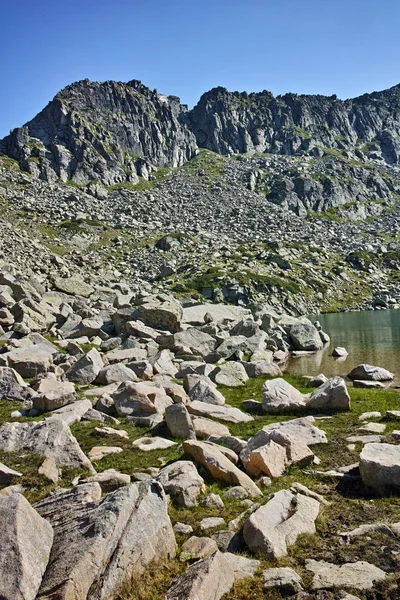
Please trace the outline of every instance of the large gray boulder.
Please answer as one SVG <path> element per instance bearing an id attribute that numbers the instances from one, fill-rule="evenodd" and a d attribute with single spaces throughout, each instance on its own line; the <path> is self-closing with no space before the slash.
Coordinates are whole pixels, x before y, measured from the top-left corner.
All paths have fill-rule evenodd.
<path id="1" fill-rule="evenodd" d="M 275 414 L 289 412 L 295 412 L 304 409 L 306 405 L 306 399 L 298 390 L 282 378 L 276 378 L 265 382 L 262 388 L 263 397 L 262 406 L 263 411 L 268 414 Z"/>
<path id="2" fill-rule="evenodd" d="M 319 332 L 313 324 L 307 320 L 299 321 L 290 328 L 289 335 L 295 350 L 312 351 L 321 349 L 323 345 Z"/>
<path id="3" fill-rule="evenodd" d="M 268 559 L 278 559 L 286 555 L 288 547 L 294 544 L 300 534 L 315 534 L 315 521 L 318 515 L 320 505 L 317 500 L 300 494 L 294 494 L 288 490 L 281 490 L 274 495 L 272 499 L 253 513 L 244 524 L 243 533 L 244 540 L 252 552 L 265 554 Z"/>
<path id="4" fill-rule="evenodd" d="M 151 561 L 170 559 L 175 556 L 175 538 L 167 510 L 166 498 L 162 487 L 155 481 L 146 481 L 123 487 L 101 499 L 101 489 L 98 483 L 86 484 L 72 490 L 51 496 L 36 504 L 36 510 L 52 524 L 54 531 L 54 542 L 52 547 L 49 566 L 42 581 L 38 597 L 42 600 L 54 600 L 55 589 L 59 600 L 109 600 L 117 595 L 126 583 L 141 576 Z M 86 488 L 87 493 L 83 494 L 78 488 Z"/>
<path id="5" fill-rule="evenodd" d="M 15 423 L 5 423 L 0 426 L 0 449 L 7 452 L 17 452 L 21 450 L 30 450 L 51 459 L 58 465 L 84 469 L 88 469 L 90 472 L 95 473 L 91 463 L 83 452 L 68 426 L 60 419 L 56 417 L 51 417 L 39 422 Z"/>
<path id="6" fill-rule="evenodd" d="M 188 329 L 175 334 L 172 336 L 162 336 L 156 340 L 162 346 L 171 350 L 179 348 L 187 349 L 188 352 L 194 355 L 199 356 L 205 359 L 213 355 L 214 351 L 217 346 L 216 340 L 208 334 L 203 332 L 196 328 L 188 328 Z"/>
<path id="7" fill-rule="evenodd" d="M 197 561 L 173 582 L 164 599 L 165 600 L 220 600 L 232 587 L 234 583 L 234 570 L 230 562 L 225 557 L 223 554 L 218 551 L 210 557 Z"/>
<path id="8" fill-rule="evenodd" d="M 33 398 L 33 408 L 42 411 L 53 411 L 74 402 L 77 398 L 74 384 L 71 382 L 60 382 L 56 380 L 52 380 L 46 388 L 46 391 Z"/>
<path id="9" fill-rule="evenodd" d="M 197 439 L 191 418 L 184 404 L 173 404 L 167 407 L 165 411 L 165 418 L 168 430 L 173 437 L 188 439 Z"/>
<path id="10" fill-rule="evenodd" d="M 122 363 L 114 363 L 106 366 L 102 368 L 97 377 L 95 383 L 99 385 L 108 385 L 114 382 L 136 381 L 138 378 L 135 372 Z"/>
<path id="11" fill-rule="evenodd" d="M 65 376 L 67 380 L 80 384 L 89 384 L 94 382 L 99 374 L 104 365 L 100 353 L 93 347 L 88 353 L 84 355 L 67 371 Z"/>
<path id="12" fill-rule="evenodd" d="M 146 325 L 152 328 L 169 331 L 173 333 L 180 331 L 183 312 L 181 305 L 172 297 L 164 294 L 160 295 L 147 297 L 143 303 L 137 309 L 136 313 L 138 318 Z"/>
<path id="13" fill-rule="evenodd" d="M 361 364 L 351 370 L 348 376 L 351 380 L 373 381 L 388 381 L 394 379 L 394 374 L 383 368 L 367 364 Z"/>
<path id="14" fill-rule="evenodd" d="M 225 399 L 222 393 L 218 391 L 215 387 L 203 379 L 199 379 L 199 381 L 188 391 L 188 395 L 191 401 L 195 401 L 215 405 L 225 405 Z"/>
<path id="15" fill-rule="evenodd" d="M 0 400 L 4 399 L 13 400 L 24 400 L 27 394 L 26 384 L 21 376 L 13 369 L 9 367 L 0 367 Z"/>
<path id="16" fill-rule="evenodd" d="M 381 493 L 391 489 L 400 489 L 400 446 L 384 443 L 366 443 L 360 455 L 360 461 L 359 466 L 362 479 L 365 485 L 372 488 Z"/>
<path id="17" fill-rule="evenodd" d="M 350 410 L 350 397 L 344 379 L 338 376 L 336 376 L 329 379 L 314 391 L 306 402 L 307 408 L 320 410 L 333 411 Z"/>
<path id="18" fill-rule="evenodd" d="M 179 505 L 186 507 L 192 507 L 197 505 L 197 498 L 199 494 L 204 493 L 206 489 L 203 478 L 199 474 L 194 464 L 189 461 L 178 461 L 165 467 L 157 474 L 156 479 L 163 487 L 166 493 L 170 495 L 176 499 Z"/>
<path id="19" fill-rule="evenodd" d="M 214 381 L 217 385 L 223 385 L 229 387 L 238 387 L 243 386 L 248 379 L 248 376 L 245 367 L 239 362 L 233 362 L 228 362 L 216 368 L 210 376 Z"/>
<path id="20" fill-rule="evenodd" d="M 40 345 L 32 345 L 19 348 L 8 353 L 4 356 L 7 362 L 7 366 L 13 368 L 22 378 L 34 378 L 48 371 L 49 368 L 53 361 L 52 358 L 52 354 L 47 348 Z"/>
<path id="21" fill-rule="evenodd" d="M 7 600 L 35 600 L 38 591 L 49 560 L 53 539 L 53 529 L 49 522 L 42 518 L 22 495 L 17 493 L 4 497 L 0 497 L 1 546 L 0 561 L 0 598 Z"/>
<path id="22" fill-rule="evenodd" d="M 173 404 L 172 399 L 166 395 L 165 390 L 159 386 L 151 382 L 131 382 L 127 381 L 122 383 L 112 395 L 117 413 L 121 416 L 148 416 L 152 414 L 164 414 L 166 407 Z"/>

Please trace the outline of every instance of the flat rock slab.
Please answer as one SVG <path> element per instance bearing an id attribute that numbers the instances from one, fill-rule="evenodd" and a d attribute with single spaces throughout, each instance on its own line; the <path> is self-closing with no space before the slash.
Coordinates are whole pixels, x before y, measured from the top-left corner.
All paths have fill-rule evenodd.
<path id="1" fill-rule="evenodd" d="M 372 588 L 376 582 L 382 581 L 387 577 L 386 573 L 377 567 L 369 563 L 362 561 L 351 563 L 346 563 L 340 566 L 323 561 L 319 561 L 308 559 L 305 563 L 306 569 L 314 573 L 314 579 L 312 585 L 312 589 L 324 589 L 345 587 L 363 590 L 367 590 Z"/>
<path id="2" fill-rule="evenodd" d="M 354 380 L 353 383 L 354 388 L 373 389 L 385 389 L 386 387 L 384 384 L 379 381 L 361 380 Z"/>
<path id="3" fill-rule="evenodd" d="M 389 420 L 391 420 L 400 421 L 400 410 L 388 410 L 385 415 L 385 418 Z"/>
<path id="4" fill-rule="evenodd" d="M 400 446 L 384 443 L 371 443 L 365 445 L 360 455 L 360 473 L 364 484 L 380 492 L 392 488 L 400 489 Z"/>
<path id="5" fill-rule="evenodd" d="M 95 472 L 89 460 L 83 452 L 68 426 L 60 419 L 55 417 L 51 417 L 40 422 L 16 423 L 5 423 L 0 426 L 0 449 L 9 452 L 17 452 L 21 450 L 30 450 L 53 460 L 57 465 L 88 469 L 94 474 Z"/>
<path id="6" fill-rule="evenodd" d="M 209 404 L 205 402 L 194 401 L 187 405 L 187 408 L 190 414 L 197 416 L 211 417 L 228 422 L 237 423 L 254 421 L 252 416 L 248 415 L 236 408 L 227 405 L 222 406 Z"/>
<path id="7" fill-rule="evenodd" d="M 167 439 L 159 437 L 154 437 L 152 438 L 148 437 L 144 437 L 136 440 L 132 443 L 132 446 L 139 449 L 143 451 L 160 450 L 166 449 L 177 445 L 177 443 Z"/>
<path id="8" fill-rule="evenodd" d="M 272 499 L 253 513 L 244 524 L 243 533 L 244 540 L 251 551 L 255 553 L 261 552 L 271 559 L 278 559 L 287 555 L 288 547 L 294 544 L 300 534 L 307 533 L 311 534 L 315 533 L 315 521 L 319 512 L 320 503 L 315 499 L 299 494 L 294 494 L 288 490 L 281 490 L 274 495 Z"/>
<path id="9" fill-rule="evenodd" d="M 51 496 L 36 504 L 36 510 L 52 524 L 54 532 L 54 538 L 49 565 L 42 582 L 38 596 L 39 600 L 54 600 L 56 591 L 57 600 L 109 600 L 117 595 L 125 583 L 141 576 L 151 561 L 169 559 L 175 557 L 175 538 L 167 511 L 166 497 L 160 485 L 150 481 L 126 486 L 100 499 L 101 493 L 100 486 L 95 483 L 79 486 L 73 490 Z"/>
<path id="10" fill-rule="evenodd" d="M 123 452 L 123 449 L 119 447 L 105 446 L 96 446 L 89 451 L 88 456 L 91 461 L 97 461 L 111 454 L 119 453 Z"/>
<path id="11" fill-rule="evenodd" d="M 382 423 L 375 423 L 371 422 L 357 428 L 361 431 L 364 431 L 369 433 L 378 434 L 384 433 L 385 429 L 386 429 L 386 425 Z"/>
<path id="12" fill-rule="evenodd" d="M 49 560 L 53 537 L 53 530 L 51 524 L 41 517 L 23 496 L 19 494 L 13 494 L 7 497 L 0 497 L 1 544 L 0 563 L 0 597 L 6 600 L 34 600 L 38 591 Z"/>
<path id="13" fill-rule="evenodd" d="M 364 444 L 375 443 L 380 443 L 382 438 L 382 436 L 378 435 L 353 435 L 346 438 L 346 441 L 350 443 L 360 443 Z"/>
<path id="14" fill-rule="evenodd" d="M 205 518 L 200 521 L 200 528 L 203 530 L 211 529 L 219 526 L 225 524 L 225 520 L 221 517 L 207 517 L 209 518 Z"/>
<path id="15" fill-rule="evenodd" d="M 362 413 L 359 417 L 359 421 L 368 421 L 372 419 L 377 419 L 381 418 L 382 414 L 378 411 L 371 411 L 373 412 L 368 412 Z"/>
<path id="16" fill-rule="evenodd" d="M 232 587 L 234 583 L 234 570 L 231 565 L 230 561 L 225 558 L 223 554 L 218 551 L 210 557 L 196 562 L 191 566 L 180 576 L 173 582 L 164 599 L 165 600 L 220 600 Z"/>

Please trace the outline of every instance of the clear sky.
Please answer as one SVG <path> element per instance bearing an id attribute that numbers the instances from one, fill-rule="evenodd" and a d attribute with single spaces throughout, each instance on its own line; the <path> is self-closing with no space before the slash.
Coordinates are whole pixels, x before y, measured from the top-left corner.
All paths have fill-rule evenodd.
<path id="1" fill-rule="evenodd" d="M 400 84 L 400 0 L 53 0 L 16 0 L 1 3 L 2 34 L 1 38 L 0 137 L 34 117 L 60 89 L 76 80 L 87 78 L 98 81 L 110 79 L 121 81 L 139 79 L 146 85 L 163 93 L 180 96 L 182 101 L 192 107 L 204 92 L 216 86 L 223 86 L 232 91 L 272 91 L 275 95 L 287 92 L 333 94 L 346 98 Z"/>

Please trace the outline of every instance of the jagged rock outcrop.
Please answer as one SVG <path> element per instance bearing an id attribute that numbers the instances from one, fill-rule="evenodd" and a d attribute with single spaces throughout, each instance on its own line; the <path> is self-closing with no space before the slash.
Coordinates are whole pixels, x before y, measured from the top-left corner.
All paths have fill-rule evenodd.
<path id="1" fill-rule="evenodd" d="M 47 181 L 71 180 L 77 184 L 84 184 L 100 182 L 106 185 L 112 185 L 122 181 L 139 182 L 138 176 L 148 179 L 155 168 L 151 165 L 176 167 L 190 159 L 195 153 L 197 145 L 194 136 L 183 122 L 182 118 L 188 108 L 180 104 L 179 97 L 160 95 L 156 90 L 152 91 L 136 80 L 125 83 L 110 81 L 102 83 L 83 80 L 63 88 L 35 118 L 22 127 L 13 130 L 1 143 L 2 150 L 19 162 L 24 169 Z"/>
<path id="2" fill-rule="evenodd" d="M 222 154 L 256 152 L 290 155 L 308 152 L 318 156 L 323 148 L 351 149 L 359 145 L 369 154 L 379 155 L 389 164 L 398 163 L 400 156 L 400 130 L 397 116 L 400 105 L 399 85 L 387 90 L 366 94 L 354 99 L 343 101 L 334 96 L 287 94 L 275 97 L 270 92 L 265 90 L 259 93 L 231 92 L 222 87 L 215 88 L 203 95 L 197 105 L 190 113 L 191 127 L 196 136 L 198 145 Z"/>

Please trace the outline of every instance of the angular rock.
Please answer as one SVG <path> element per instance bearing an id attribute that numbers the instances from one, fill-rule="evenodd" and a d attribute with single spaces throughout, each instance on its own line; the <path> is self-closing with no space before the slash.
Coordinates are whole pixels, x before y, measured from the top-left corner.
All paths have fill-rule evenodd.
<path id="1" fill-rule="evenodd" d="M 186 507 L 191 507 L 197 505 L 197 497 L 206 490 L 203 478 L 199 474 L 194 464 L 189 461 L 178 461 L 161 469 L 156 478 L 163 487 L 166 493 L 176 498 L 179 505 Z"/>
<path id="2" fill-rule="evenodd" d="M 218 551 L 209 557 L 198 561 L 192 565 L 180 576 L 173 582 L 164 599 L 165 600 L 220 600 L 224 594 L 230 591 L 234 582 L 234 571 L 229 561 L 225 558 L 223 554 Z"/>
<path id="3" fill-rule="evenodd" d="M 144 303 L 137 307 L 137 317 L 146 325 L 152 328 L 170 331 L 173 333 L 180 331 L 181 323 L 183 316 L 183 311 L 181 305 L 172 297 L 164 294 L 157 296 L 150 296 L 145 299 Z"/>
<path id="4" fill-rule="evenodd" d="M 181 562 L 193 561 L 203 559 L 210 556 L 215 553 L 218 549 L 217 543 L 212 539 L 208 537 L 203 537 L 191 536 L 182 546 L 182 550 L 179 558 Z"/>
<path id="5" fill-rule="evenodd" d="M 350 410 L 350 397 L 344 379 L 338 376 L 329 379 L 314 391 L 306 402 L 307 408 L 321 410 L 333 411 Z"/>
<path id="6" fill-rule="evenodd" d="M 281 378 L 276 378 L 278 379 L 267 380 L 264 384 L 262 388 L 263 397 L 262 406 L 264 413 L 273 414 L 296 411 L 304 409 L 306 405 L 306 401 L 303 395 L 295 388 Z"/>
<path id="7" fill-rule="evenodd" d="M 72 501 L 71 491 L 51 496 L 35 505 L 38 512 L 50 521 L 54 530 L 54 542 L 51 552 L 50 563 L 42 582 L 38 598 L 47 600 L 54 599 L 54 589 L 59 600 L 108 600 L 116 596 L 126 582 L 141 576 L 151 561 L 174 558 L 175 552 L 175 539 L 168 514 L 165 495 L 158 483 L 149 481 L 129 485 L 109 494 L 102 499 L 93 499 L 83 497 L 81 501 Z M 99 484 L 87 484 L 79 487 L 88 489 Z"/>
<path id="8" fill-rule="evenodd" d="M 104 365 L 100 353 L 93 347 L 88 353 L 84 355 L 67 371 L 65 376 L 67 380 L 80 384 L 89 384 L 94 382 Z"/>
<path id="9" fill-rule="evenodd" d="M 309 417 L 304 418 L 299 418 L 277 423 L 273 423 L 264 427 L 263 430 L 268 431 L 276 429 L 280 431 L 291 438 L 309 446 L 316 444 L 327 443 L 328 441 L 325 432 L 314 425 L 314 419 Z"/>
<path id="10" fill-rule="evenodd" d="M 115 363 L 102 368 L 97 377 L 95 383 L 99 385 L 107 385 L 114 382 L 135 381 L 137 380 L 137 376 L 134 371 L 129 368 L 124 364 Z"/>
<path id="11" fill-rule="evenodd" d="M 164 389 L 150 382 L 123 382 L 112 395 L 117 413 L 121 416 L 148 416 L 152 414 L 164 414 L 166 407 L 173 403 L 171 398 L 165 394 Z"/>
<path id="12" fill-rule="evenodd" d="M 394 376 L 392 373 L 385 369 L 371 365 L 365 364 L 361 364 L 351 370 L 351 372 L 348 375 L 349 378 L 353 380 L 385 381 L 393 380 Z"/>
<path id="13" fill-rule="evenodd" d="M 200 439 L 208 438 L 210 436 L 222 436 L 229 435 L 229 431 L 228 427 L 220 423 L 218 423 L 210 419 L 198 417 L 192 417 L 192 423 L 196 437 Z"/>
<path id="14" fill-rule="evenodd" d="M 248 491 L 251 496 L 257 496 L 261 493 L 256 485 L 246 474 L 241 471 L 219 450 L 216 447 L 206 443 L 197 441 L 185 441 L 183 445 L 184 451 L 191 456 L 197 462 L 205 466 L 214 478 L 230 484 L 242 486 Z"/>
<path id="15" fill-rule="evenodd" d="M 72 435 L 69 428 L 62 420 L 55 417 L 51 417 L 39 422 L 17 423 L 5 423 L 0 426 L 0 449 L 9 452 L 17 452 L 21 450 L 30 450 L 53 460 L 57 465 L 88 469 L 94 474 L 94 470 L 89 460 L 81 449 L 77 441 Z"/>
<path id="16" fill-rule="evenodd" d="M 216 389 L 206 381 L 201 379 L 189 390 L 188 395 L 192 402 L 196 401 L 214 405 L 225 405 L 225 399 L 221 392 Z"/>
<path id="17" fill-rule="evenodd" d="M 131 481 L 131 477 L 129 475 L 125 474 L 119 472 L 114 469 L 107 469 L 101 473 L 97 473 L 97 474 L 83 480 L 82 483 L 96 483 L 100 484 L 102 492 L 105 494 L 109 493 L 127 485 L 130 485 Z"/>
<path id="18" fill-rule="evenodd" d="M 5 355 L 7 361 L 7 365 L 12 368 L 22 377 L 26 379 L 30 378 L 34 378 L 43 373 L 46 373 L 53 361 L 52 356 L 48 349 L 41 346 L 30 345 L 30 346 L 19 348 Z"/>
<path id="19" fill-rule="evenodd" d="M 56 417 L 62 420 L 65 424 L 70 425 L 81 420 L 82 417 L 87 415 L 88 411 L 94 410 L 93 409 L 90 401 L 86 399 L 78 400 L 74 402 L 56 410 L 52 411 L 52 417 Z"/>
<path id="20" fill-rule="evenodd" d="M 287 554 L 287 548 L 295 543 L 299 535 L 306 533 L 315 534 L 315 520 L 318 516 L 320 504 L 314 499 L 298 494 L 293 494 L 288 490 L 281 490 L 274 495 L 272 499 L 253 513 L 245 523 L 243 530 L 244 539 L 250 550 L 256 553 L 261 552 L 271 559 L 279 559 Z"/>
<path id="21" fill-rule="evenodd" d="M 2 550 L 0 556 L 0 597 L 6 600 L 35 600 L 38 591 L 49 560 L 53 539 L 53 530 L 51 525 L 43 519 L 21 494 L 13 494 L 7 497 L 0 497 L 0 519 L 2 524 L 1 543 Z"/>
<path id="22" fill-rule="evenodd" d="M 43 412 L 53 411 L 72 403 L 77 399 L 74 383 L 70 382 L 61 382 L 54 380 L 52 383 L 51 387 L 39 395 L 33 398 L 33 408 Z"/>
<path id="23" fill-rule="evenodd" d="M 228 362 L 216 368 L 213 372 L 211 376 L 215 383 L 219 385 L 223 385 L 229 387 L 238 387 L 243 386 L 248 379 L 248 376 L 246 370 L 243 365 L 239 362 Z"/>
<path id="24" fill-rule="evenodd" d="M 259 568 L 261 564 L 259 560 L 251 559 L 239 555 L 233 554 L 230 552 L 225 552 L 224 556 L 230 563 L 234 571 L 235 580 L 242 579 L 248 577 L 253 577 Z"/>
<path id="25" fill-rule="evenodd" d="M 300 321 L 291 326 L 289 334 L 295 350 L 299 350 L 312 351 L 321 349 L 323 347 L 323 343 L 316 327 L 309 321 Z"/>
<path id="26" fill-rule="evenodd" d="M 188 439 L 196 439 L 196 434 L 189 414 L 184 404 L 174 404 L 167 407 L 165 411 L 165 418 L 168 430 L 173 437 Z"/>
<path id="27" fill-rule="evenodd" d="M 400 446 L 384 443 L 366 443 L 360 455 L 360 474 L 365 485 L 374 489 L 379 493 L 383 493 L 387 490 L 400 488 Z"/>
<path id="28" fill-rule="evenodd" d="M 264 570 L 262 574 L 264 581 L 263 588 L 267 590 L 270 588 L 277 588 L 285 594 L 296 594 L 303 591 L 303 582 L 301 578 L 294 570 L 284 567 L 279 568 L 272 568 Z"/>

